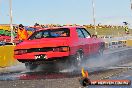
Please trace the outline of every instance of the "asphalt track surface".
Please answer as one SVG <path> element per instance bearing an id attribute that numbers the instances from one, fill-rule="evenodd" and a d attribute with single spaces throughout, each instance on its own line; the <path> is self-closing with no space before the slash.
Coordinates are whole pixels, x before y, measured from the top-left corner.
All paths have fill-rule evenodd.
<path id="1" fill-rule="evenodd" d="M 81 86 L 79 81 L 82 76 L 81 75 L 81 68 L 76 68 L 74 67 L 62 70 L 63 71 L 55 72 L 50 72 L 44 71 L 39 69 L 34 71 L 30 71 L 26 70 L 23 64 L 19 64 L 19 65 L 7 68 L 1 69 L 0 70 L 0 88 L 79 88 L 83 87 Z M 100 57 L 98 57 L 99 60 L 95 60 L 98 59 L 94 57 L 92 57 L 85 63 L 81 66 L 84 67 L 89 73 L 89 77 L 91 80 L 100 79 L 127 79 L 132 80 L 132 58 L 131 51 L 132 53 L 132 48 L 120 48 L 118 49 L 106 50 L 104 54 L 105 54 L 104 56 Z M 132 86 L 130 85 L 128 86 L 104 86 L 106 87 L 100 86 L 90 86 L 87 88 L 132 88 Z"/>

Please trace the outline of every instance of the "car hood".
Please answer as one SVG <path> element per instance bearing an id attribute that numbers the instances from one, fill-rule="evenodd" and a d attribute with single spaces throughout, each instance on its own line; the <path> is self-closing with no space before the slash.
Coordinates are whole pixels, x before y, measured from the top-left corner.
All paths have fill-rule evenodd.
<path id="1" fill-rule="evenodd" d="M 15 47 L 15 51 L 17 49 L 24 49 L 37 48 L 48 47 L 52 47 L 63 46 L 67 46 L 68 44 L 68 38 L 55 38 L 57 39 L 53 38 L 49 38 L 51 39 L 48 38 L 46 39 L 41 39 L 31 40 L 27 40 L 23 42 L 22 42 Z"/>

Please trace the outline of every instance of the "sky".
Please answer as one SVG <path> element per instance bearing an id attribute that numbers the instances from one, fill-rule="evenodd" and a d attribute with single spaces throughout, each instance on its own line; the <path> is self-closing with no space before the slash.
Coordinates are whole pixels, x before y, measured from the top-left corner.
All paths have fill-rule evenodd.
<path id="1" fill-rule="evenodd" d="M 33 25 L 37 22 L 37 23 L 42 24 L 81 24 L 79 25 L 88 24 L 93 24 L 92 0 L 12 0 L 12 6 L 13 20 L 13 24 Z M 132 11 L 130 7 L 130 0 L 94 0 L 95 6 L 95 10 L 96 24 L 100 24 L 117 25 L 123 25 L 124 20 L 130 24 L 132 24 Z M 0 24 L 8 24 L 10 23 L 9 14 L 9 0 L 0 0 Z"/>

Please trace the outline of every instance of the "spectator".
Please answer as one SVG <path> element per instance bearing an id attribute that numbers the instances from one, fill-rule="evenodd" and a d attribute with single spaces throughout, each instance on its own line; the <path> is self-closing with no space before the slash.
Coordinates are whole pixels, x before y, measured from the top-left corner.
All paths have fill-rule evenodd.
<path id="1" fill-rule="evenodd" d="M 37 23 L 35 23 L 34 27 L 38 27 L 37 28 L 41 26 Z"/>
<path id="2" fill-rule="evenodd" d="M 17 35 L 18 33 L 18 39 L 21 41 L 26 40 L 28 36 L 28 34 L 26 30 L 22 24 L 20 24 L 18 30 Z"/>

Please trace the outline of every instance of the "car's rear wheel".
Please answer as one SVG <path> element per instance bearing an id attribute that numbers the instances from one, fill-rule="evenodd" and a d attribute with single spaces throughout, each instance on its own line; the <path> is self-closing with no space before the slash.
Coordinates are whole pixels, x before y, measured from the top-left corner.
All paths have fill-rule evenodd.
<path id="1" fill-rule="evenodd" d="M 105 49 L 100 48 L 98 51 L 99 56 L 103 56 L 104 50 Z"/>
<path id="2" fill-rule="evenodd" d="M 82 61 L 84 57 L 83 52 L 77 52 L 74 59 L 76 59 L 74 61 L 76 62 L 74 64 L 76 65 L 74 66 L 81 67 Z"/>
<path id="3" fill-rule="evenodd" d="M 30 62 L 26 62 L 25 65 L 26 69 L 31 70 L 35 70 L 38 66 L 38 65 Z"/>

